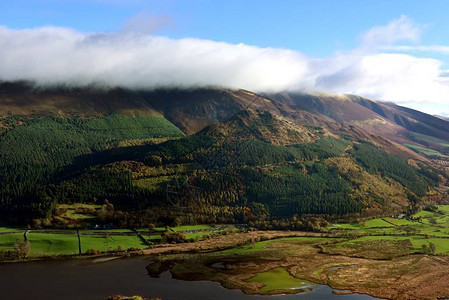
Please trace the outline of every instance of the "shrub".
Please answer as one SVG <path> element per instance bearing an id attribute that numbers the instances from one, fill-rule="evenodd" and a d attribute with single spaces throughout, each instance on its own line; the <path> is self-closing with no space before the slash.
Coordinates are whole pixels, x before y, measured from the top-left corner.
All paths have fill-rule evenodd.
<path id="1" fill-rule="evenodd" d="M 183 234 L 179 232 L 171 232 L 173 233 L 164 232 L 161 237 L 161 242 L 164 243 L 182 243 L 187 242 L 187 237 Z"/>
<path id="2" fill-rule="evenodd" d="M 101 251 L 97 249 L 93 248 L 89 249 L 86 252 L 87 255 L 97 255 L 101 254 Z"/>

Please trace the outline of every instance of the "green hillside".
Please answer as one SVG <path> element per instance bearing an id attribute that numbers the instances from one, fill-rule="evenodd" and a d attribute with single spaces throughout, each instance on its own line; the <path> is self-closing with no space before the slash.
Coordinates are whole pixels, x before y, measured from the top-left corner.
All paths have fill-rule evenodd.
<path id="1" fill-rule="evenodd" d="M 2 183 L 0 190 L 1 199 L 0 206 L 3 211 L 11 211 L 22 210 L 33 215 L 47 215 L 55 200 L 51 186 L 58 182 L 60 176 L 67 176 L 65 168 L 72 165 L 74 169 L 81 169 L 86 166 L 88 159 L 82 157 L 121 146 L 127 145 L 127 141 L 132 144 L 140 141 L 150 143 L 151 139 L 182 137 L 182 132 L 164 118 L 156 116 L 143 116 L 131 117 L 118 114 L 110 114 L 102 117 L 90 118 L 65 118 L 51 117 L 32 119 L 18 126 L 13 127 L 0 137 L 0 179 Z"/>
<path id="2" fill-rule="evenodd" d="M 413 166 L 404 158 L 392 155 L 367 142 L 333 136 L 316 127 L 306 129 L 314 132 L 315 138 L 310 142 L 285 145 L 275 145 L 266 141 L 248 137 L 236 138 L 231 125 L 224 135 L 208 136 L 208 129 L 194 135 L 158 144 L 126 147 L 90 153 L 84 160 L 83 168 L 65 168 L 71 171 L 56 179 L 50 176 L 43 186 L 39 200 L 46 199 L 52 204 L 78 202 L 88 203 L 110 201 L 109 208 L 98 213 L 97 221 L 114 223 L 123 227 L 145 227 L 152 223 L 178 224 L 212 223 L 250 223 L 257 226 L 281 226 L 283 220 L 289 220 L 294 216 L 301 217 L 306 215 L 351 217 L 393 214 L 400 212 L 414 212 L 425 202 L 429 194 L 447 175 L 423 163 Z M 52 212 L 52 205 L 39 207 L 41 216 L 46 217 Z M 277 128 L 272 127 L 263 133 L 270 137 Z M 270 126 L 277 123 L 268 118 Z M 261 118 L 254 121 L 259 123 L 265 120 Z M 128 137 L 137 138 L 131 132 Z M 305 223 L 297 226 L 312 226 Z"/>
<path id="3" fill-rule="evenodd" d="M 58 88 L 40 91 L 11 84 L 0 97 L 0 213 L 3 219 L 22 223 L 64 227 L 90 223 L 112 223 L 122 227 L 144 227 L 152 224 L 247 223 L 262 227 L 281 228 L 294 219 L 298 221 L 296 227 L 310 228 L 315 225 L 305 219 L 354 218 L 395 214 L 399 212 L 413 213 L 428 203 L 440 203 L 444 200 L 448 176 L 441 166 L 446 162 L 440 157 L 429 160 L 423 157 L 435 152 L 425 152 L 424 134 L 409 133 L 397 123 L 391 123 L 393 113 L 423 117 L 412 112 L 366 100 L 355 100 L 349 96 L 259 95 L 243 90 L 236 91 L 213 89 L 134 91 L 123 89 L 70 89 Z M 100 208 L 79 223 L 59 213 L 56 204 L 93 203 Z M 439 150 L 444 152 L 445 139 L 433 137 L 426 140 L 431 148 L 438 142 Z M 401 145 L 390 140 L 390 132 L 401 132 Z M 428 118 L 435 131 L 440 130 L 445 123 Z"/>

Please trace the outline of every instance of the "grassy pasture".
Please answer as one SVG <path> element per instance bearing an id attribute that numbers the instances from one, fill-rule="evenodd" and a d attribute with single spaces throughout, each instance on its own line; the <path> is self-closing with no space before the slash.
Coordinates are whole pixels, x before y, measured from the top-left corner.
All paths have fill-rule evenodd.
<path id="1" fill-rule="evenodd" d="M 0 233 L 7 232 L 22 232 L 26 230 L 27 229 L 22 228 L 8 227 L 6 227 L 0 226 Z"/>
<path id="2" fill-rule="evenodd" d="M 136 233 L 132 230 L 128 229 L 120 229 L 116 228 L 118 229 L 95 229 L 79 230 L 81 234 L 82 233 L 100 233 L 107 234 L 108 232 L 113 233 L 131 233 L 135 234 Z"/>
<path id="3" fill-rule="evenodd" d="M 157 243 L 161 241 L 161 235 L 152 235 L 148 236 L 144 236 L 144 238 L 148 241 L 153 243 Z"/>
<path id="4" fill-rule="evenodd" d="M 130 236 L 122 236 L 112 235 L 108 236 L 106 235 L 102 236 L 94 235 L 81 235 L 81 248 L 83 253 L 90 249 L 96 249 L 102 251 L 102 252 L 116 250 L 120 246 L 124 250 L 130 248 L 134 248 L 143 249 L 148 247 L 138 237 L 134 235 Z"/>
<path id="5" fill-rule="evenodd" d="M 369 228 L 386 227 L 393 227 L 395 226 L 391 224 L 380 218 L 376 218 L 378 219 L 367 220 L 364 224 L 364 226 Z"/>
<path id="6" fill-rule="evenodd" d="M 416 223 L 415 221 L 411 221 L 406 219 L 401 219 L 388 217 L 383 219 L 387 220 L 386 221 L 391 223 L 397 226 L 410 225 L 416 225 Z"/>
<path id="7" fill-rule="evenodd" d="M 267 292 L 279 290 L 299 289 L 303 289 L 312 288 L 313 284 L 309 282 L 299 279 L 290 275 L 288 271 L 281 267 L 280 267 L 264 272 L 256 274 L 255 276 L 247 280 L 247 282 L 256 282 L 264 284 L 260 289 L 261 292 Z"/>
<path id="8" fill-rule="evenodd" d="M 187 226 L 183 226 L 171 227 L 172 230 L 176 232 L 177 231 L 190 231 L 197 230 L 212 229 L 217 227 L 218 226 L 208 225 L 185 225 Z"/>
<path id="9" fill-rule="evenodd" d="M 62 234 L 40 233 L 29 233 L 27 236 L 30 243 L 30 251 L 28 256 L 37 256 L 60 255 L 67 255 L 78 254 L 78 239 L 76 234 Z"/>
<path id="10" fill-rule="evenodd" d="M 3 250 L 14 250 L 14 245 L 18 238 L 19 239 L 23 239 L 23 234 L 19 233 L 15 234 L 4 234 L 0 235 L 0 251 Z"/>

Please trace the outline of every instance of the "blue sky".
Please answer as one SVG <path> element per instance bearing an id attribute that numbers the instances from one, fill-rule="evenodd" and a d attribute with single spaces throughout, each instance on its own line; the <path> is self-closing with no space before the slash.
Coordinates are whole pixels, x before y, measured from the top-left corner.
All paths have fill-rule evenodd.
<path id="1" fill-rule="evenodd" d="M 49 25 L 74 28 L 83 32 L 119 31 L 128 20 L 140 14 L 147 14 L 151 16 L 168 16 L 172 22 L 154 33 L 174 38 L 191 37 L 236 43 L 242 43 L 264 47 L 276 47 L 297 50 L 312 56 L 321 56 L 328 55 L 335 51 L 352 49 L 357 45 L 361 33 L 375 26 L 383 25 L 404 14 L 418 23 L 426 24 L 425 33 L 422 37 L 422 44 L 445 44 L 448 39 L 449 17 L 449 1 L 441 0 L 418 1 L 414 0 L 377 1 L 369 0 L 319 0 L 315 1 L 305 0 L 230 0 L 223 1 L 203 0 L 164 0 L 160 1 L 142 0 L 14 0 L 0 2 L 0 24 L 13 28 L 29 28 Z"/>
<path id="2" fill-rule="evenodd" d="M 283 68 L 275 66 L 275 60 L 280 59 L 287 66 L 290 62 L 297 70 L 286 69 L 285 80 L 289 85 L 267 86 L 267 89 L 289 89 L 322 90 L 341 93 L 349 92 L 391 101 L 435 113 L 449 113 L 449 85 L 447 81 L 449 65 L 449 17 L 449 1 L 437 0 L 422 1 L 404 0 L 387 1 L 355 0 L 303 0 L 239 0 L 217 1 L 195 0 L 188 1 L 176 0 L 153 1 L 149 0 L 16 0 L 0 2 L 0 26 L 4 27 L 9 40 L 14 36 L 22 36 L 28 43 L 30 38 L 23 30 L 34 29 L 36 36 L 44 26 L 54 26 L 75 33 L 45 32 L 57 37 L 63 34 L 70 40 L 84 39 L 106 33 L 110 36 L 132 32 L 148 36 L 170 38 L 163 43 L 171 44 L 169 53 L 176 57 L 174 42 L 193 37 L 189 42 L 180 42 L 190 50 L 198 39 L 198 49 L 207 49 L 205 53 L 226 51 L 233 58 L 243 55 L 238 59 L 228 59 L 233 63 L 256 56 L 268 74 L 272 67 L 274 72 L 283 72 Z M 241 78 L 242 87 L 264 90 L 263 84 L 255 84 L 244 79 L 254 74 L 245 70 L 235 74 L 229 71 L 229 77 Z M 228 80 L 224 75 L 215 81 L 207 82 L 200 76 L 189 84 L 216 84 L 219 79 L 231 87 L 237 87 L 240 82 Z M 20 78 L 19 71 L 30 71 L 19 66 L 8 64 L 9 73 L 0 74 L 5 79 Z M 147 50 L 140 48 L 125 55 L 146 57 Z M 139 48 L 144 40 L 153 46 L 162 42 L 139 37 Z M 406 80 L 413 86 L 424 81 L 420 90 L 409 91 Z M 243 50 L 246 54 L 240 54 L 237 44 L 252 46 Z M 254 73 L 259 82 L 270 81 L 274 78 L 258 78 L 259 74 Z M 188 73 L 189 66 L 181 65 L 180 72 Z M 388 67 L 387 75 L 383 75 L 380 65 Z M 268 53 L 267 48 L 278 48 L 280 52 Z M 193 72 L 204 73 L 204 69 L 199 69 L 195 64 Z M 125 47 L 111 42 L 110 48 Z M 170 72 L 166 69 L 154 68 L 164 74 Z M 222 65 L 213 68 L 208 65 L 205 69 L 219 70 Z M 51 48 L 49 52 L 59 53 L 60 49 Z M 257 65 L 251 65 L 246 69 L 257 70 Z M 389 67 L 399 61 L 401 65 L 394 68 Z M 50 81 L 51 74 L 43 74 L 47 76 L 45 81 Z M 211 44 L 207 41 L 221 42 L 225 44 Z M 289 56 L 289 62 L 279 56 Z M 170 70 L 177 69 L 178 65 L 173 65 Z M 212 65 L 215 58 L 210 57 Z M 40 66 L 35 65 L 33 72 Z M 423 80 L 425 74 L 429 80 Z M 406 73 L 406 78 L 399 80 Z"/>

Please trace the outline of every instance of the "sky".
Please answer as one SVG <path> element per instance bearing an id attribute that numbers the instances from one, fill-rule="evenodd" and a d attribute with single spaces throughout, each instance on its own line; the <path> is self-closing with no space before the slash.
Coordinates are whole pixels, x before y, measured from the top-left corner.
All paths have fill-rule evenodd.
<path id="1" fill-rule="evenodd" d="M 384 101 L 390 101 L 433 114 L 449 115 L 449 17 L 449 1 L 441 0 L 418 1 L 414 0 L 338 0 L 230 0 L 224 1 L 200 0 L 0 0 L 0 80 L 31 80 L 40 85 L 61 84 L 79 86 L 94 84 L 111 85 L 135 88 L 215 86 L 246 89 L 258 92 L 292 91 L 346 93 L 356 94 Z"/>

